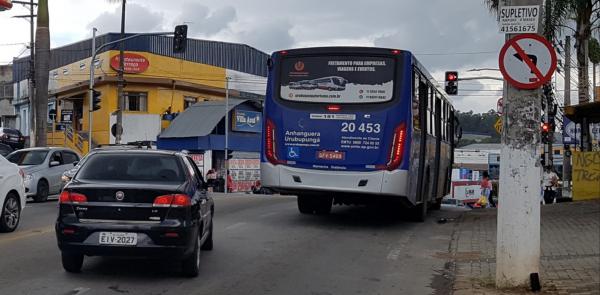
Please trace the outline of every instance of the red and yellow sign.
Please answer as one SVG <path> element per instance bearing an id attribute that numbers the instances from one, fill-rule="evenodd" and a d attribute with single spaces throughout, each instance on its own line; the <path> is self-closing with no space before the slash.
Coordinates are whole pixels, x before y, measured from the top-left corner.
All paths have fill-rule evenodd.
<path id="1" fill-rule="evenodd" d="M 124 73 L 133 74 L 146 72 L 145 71 L 149 68 L 150 64 L 148 59 L 141 55 L 133 53 L 124 53 Z M 116 55 L 111 58 L 110 63 L 111 67 L 115 70 L 119 70 L 119 55 Z"/>
<path id="2" fill-rule="evenodd" d="M 12 5 L 12 0 L 0 0 L 0 11 L 9 10 L 12 8 L 13 4 Z"/>

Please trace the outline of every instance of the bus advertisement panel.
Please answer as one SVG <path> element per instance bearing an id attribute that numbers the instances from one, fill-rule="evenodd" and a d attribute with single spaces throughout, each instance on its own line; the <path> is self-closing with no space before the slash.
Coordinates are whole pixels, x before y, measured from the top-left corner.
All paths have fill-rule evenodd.
<path id="1" fill-rule="evenodd" d="M 394 82 L 394 62 L 392 58 L 334 56 L 322 56 L 320 57 L 301 57 L 285 59 L 282 63 L 280 93 L 282 99 L 291 101 L 325 103 L 357 103 L 384 102 L 392 99 Z"/>

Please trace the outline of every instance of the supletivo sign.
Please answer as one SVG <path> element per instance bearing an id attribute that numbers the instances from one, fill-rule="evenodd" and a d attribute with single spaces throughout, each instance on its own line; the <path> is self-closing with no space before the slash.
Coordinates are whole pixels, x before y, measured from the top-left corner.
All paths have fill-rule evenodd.
<path id="1" fill-rule="evenodd" d="M 506 34 L 531 33 L 538 33 L 538 27 L 540 11 L 540 5 L 531 5 L 529 6 L 501 6 L 499 12 L 499 16 L 500 32 Z"/>

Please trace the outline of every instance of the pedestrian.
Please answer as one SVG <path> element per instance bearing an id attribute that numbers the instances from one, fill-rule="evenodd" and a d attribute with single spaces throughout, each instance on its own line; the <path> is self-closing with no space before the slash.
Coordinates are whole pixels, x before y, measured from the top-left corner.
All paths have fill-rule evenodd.
<path id="1" fill-rule="evenodd" d="M 210 169 L 207 173 L 206 177 L 207 179 L 208 190 L 213 193 L 213 189 L 215 185 L 217 176 L 216 172 L 214 169 Z"/>
<path id="2" fill-rule="evenodd" d="M 555 199 L 555 192 L 558 185 L 558 181 L 559 179 L 557 174 L 553 171 L 552 166 L 546 166 L 543 173 L 542 178 L 542 184 L 544 192 L 543 193 L 544 203 L 549 204 L 554 203 Z"/>
<path id="3" fill-rule="evenodd" d="M 480 185 L 481 190 L 481 194 L 487 198 L 488 202 L 488 206 L 495 207 L 496 207 L 496 205 L 493 200 L 492 193 L 491 195 L 492 188 L 492 184 L 489 178 L 489 173 L 485 170 L 482 174 L 482 179 Z"/>
<path id="4" fill-rule="evenodd" d="M 233 190 L 233 177 L 231 175 L 229 170 L 227 170 L 227 192 L 232 192 Z"/>

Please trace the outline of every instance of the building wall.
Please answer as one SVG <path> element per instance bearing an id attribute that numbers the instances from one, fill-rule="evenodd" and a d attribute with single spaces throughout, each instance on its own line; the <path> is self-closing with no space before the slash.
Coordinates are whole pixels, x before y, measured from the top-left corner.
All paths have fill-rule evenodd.
<path id="1" fill-rule="evenodd" d="M 12 65 L 2 65 L 0 68 L 0 126 L 15 127 L 8 124 L 13 122 L 5 116 L 10 116 L 14 115 L 14 109 L 12 106 L 13 91 L 12 90 Z"/>
<path id="2" fill-rule="evenodd" d="M 125 111 L 125 114 L 155 114 L 178 113 L 184 111 L 185 97 L 194 97 L 197 101 L 214 100 L 223 100 L 224 96 L 201 90 L 181 90 L 152 82 L 142 83 L 131 82 L 131 78 L 161 79 L 165 81 L 187 82 L 198 86 L 223 89 L 226 85 L 226 76 L 229 72 L 225 69 L 145 52 L 126 52 L 141 55 L 149 61 L 149 67 L 144 72 L 135 74 L 125 74 L 126 85 L 124 92 L 142 92 L 147 93 L 147 112 L 135 112 Z M 59 102 L 57 112 L 59 119 L 63 109 L 78 106 L 82 110 L 75 112 L 81 114 L 80 125 L 76 122 L 70 123 L 76 131 L 76 126 L 80 127 L 80 133 L 87 133 L 88 128 L 89 104 L 88 92 L 83 86 L 73 92 L 67 88 L 77 85 L 87 84 L 89 77 L 89 66 L 90 58 L 75 62 L 50 72 L 50 90 L 56 97 Z M 93 112 L 93 131 L 92 136 L 95 144 L 107 144 L 111 142 L 110 123 L 111 116 L 117 109 L 117 86 L 115 81 L 110 82 L 99 82 L 94 88 L 101 93 L 101 109 Z M 118 55 L 118 51 L 108 51 L 99 56 L 95 73 L 95 77 L 116 77 L 116 71 L 110 67 L 110 59 Z M 245 81 L 256 81 L 252 89 L 255 94 L 265 88 L 264 77 L 239 74 L 235 77 L 243 77 Z M 169 126 L 170 121 L 163 120 L 160 125 L 163 129 Z M 238 87 L 248 87 L 248 83 L 238 83 Z M 87 152 L 87 144 L 85 149 L 82 153 Z M 238 89 L 243 91 L 248 89 Z"/>

